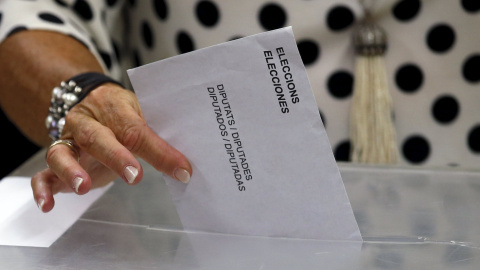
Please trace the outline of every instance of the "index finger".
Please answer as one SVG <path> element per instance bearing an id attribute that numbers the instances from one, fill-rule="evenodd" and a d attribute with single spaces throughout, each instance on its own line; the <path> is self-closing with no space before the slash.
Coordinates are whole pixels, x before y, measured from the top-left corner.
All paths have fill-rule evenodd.
<path id="1" fill-rule="evenodd" d="M 137 121 L 123 130 L 123 133 L 119 139 L 122 144 L 133 153 L 137 155 L 153 166 L 157 170 L 165 173 L 171 177 L 184 183 L 188 183 L 192 174 L 192 168 L 190 163 L 184 155 L 161 138 L 152 130 L 146 125 L 145 121 L 138 116 Z"/>

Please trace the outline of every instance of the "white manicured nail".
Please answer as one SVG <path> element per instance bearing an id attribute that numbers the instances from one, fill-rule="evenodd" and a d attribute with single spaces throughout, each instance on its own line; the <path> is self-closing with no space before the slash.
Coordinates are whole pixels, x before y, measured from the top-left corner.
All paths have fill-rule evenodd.
<path id="1" fill-rule="evenodd" d="M 84 180 L 84 179 L 80 177 L 76 177 L 73 181 L 74 186 L 76 193 L 78 193 L 80 185 L 81 185 Z"/>
<path id="2" fill-rule="evenodd" d="M 124 174 L 128 182 L 131 184 L 134 182 L 138 174 L 138 169 L 132 166 L 127 166 L 124 171 Z"/>
<path id="3" fill-rule="evenodd" d="M 37 205 L 39 209 L 43 212 L 43 207 L 45 202 L 44 199 L 40 199 L 37 201 Z"/>
<path id="4" fill-rule="evenodd" d="M 190 175 L 189 172 L 184 169 L 178 168 L 176 168 L 174 172 L 174 174 L 175 178 L 184 183 L 188 183 L 190 179 Z"/>

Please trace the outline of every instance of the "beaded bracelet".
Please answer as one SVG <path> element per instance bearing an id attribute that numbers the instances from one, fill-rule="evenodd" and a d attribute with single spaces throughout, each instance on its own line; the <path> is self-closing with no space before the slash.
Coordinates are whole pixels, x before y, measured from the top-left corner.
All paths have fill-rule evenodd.
<path id="1" fill-rule="evenodd" d="M 71 108 L 77 104 L 87 96 L 92 90 L 101 85 L 107 83 L 114 83 L 122 87 L 124 86 L 119 82 L 112 79 L 104 74 L 92 72 L 88 72 L 77 75 L 66 81 L 62 81 L 59 86 L 55 87 L 52 91 L 52 96 L 49 109 L 49 114 L 46 119 L 45 123 L 49 133 L 50 138 L 55 141 L 59 139 L 62 133 L 63 128 L 65 124 L 65 117 Z"/>

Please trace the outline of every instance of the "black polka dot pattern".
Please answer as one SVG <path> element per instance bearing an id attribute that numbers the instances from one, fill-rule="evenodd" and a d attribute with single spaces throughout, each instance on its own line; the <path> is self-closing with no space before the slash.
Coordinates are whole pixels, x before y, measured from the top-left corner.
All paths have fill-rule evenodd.
<path id="1" fill-rule="evenodd" d="M 66 3 L 62 0 L 54 0 L 57 4 L 64 7 L 68 7 L 68 4 Z"/>
<path id="2" fill-rule="evenodd" d="M 134 50 L 132 54 L 133 54 L 133 62 L 135 67 L 141 66 L 143 62 L 142 61 L 138 51 L 136 50 Z"/>
<path id="3" fill-rule="evenodd" d="M 250 0 L 225 2 L 221 0 L 194 0 L 186 4 L 173 0 L 53 0 L 47 8 L 48 1 L 31 0 L 27 1 L 12 1 L 12 7 L 1 7 L 0 12 L 0 36 L 4 37 L 29 29 L 45 29 L 64 33 L 95 53 L 114 78 L 122 76 L 123 64 L 141 65 L 177 54 L 189 52 L 195 49 L 241 38 L 251 34 L 292 25 L 301 58 L 309 74 L 315 96 L 322 103 L 318 111 L 324 125 L 329 124 L 327 131 L 330 141 L 335 142 L 332 148 L 337 159 L 344 161 L 350 160 L 349 120 L 355 78 L 352 71 L 355 67 L 350 36 L 358 18 L 364 14 L 358 1 L 319 0 L 299 0 L 295 5 L 293 1 L 275 0 Z M 395 121 L 403 163 L 431 166 L 466 165 L 480 167 L 480 106 L 475 107 L 475 100 L 480 100 L 480 53 L 475 25 L 480 17 L 480 0 L 393 0 L 389 1 L 374 1 L 373 16 L 379 24 L 387 29 L 391 42 L 387 57 L 387 74 L 395 107 Z M 443 144 L 441 138 L 448 138 L 448 143 Z M 467 150 L 473 155 L 464 155 Z M 431 129 L 442 130 L 434 133 Z M 232 23 L 239 27 L 230 27 Z"/>
<path id="4" fill-rule="evenodd" d="M 428 31 L 426 41 L 429 48 L 434 52 L 439 53 L 443 53 L 451 49 L 454 44 L 455 40 L 455 33 L 451 26 L 444 24 L 440 24 L 434 26 Z"/>
<path id="5" fill-rule="evenodd" d="M 89 4 L 89 3 L 84 0 L 77 0 L 73 6 L 73 11 L 83 19 L 88 21 L 93 19 L 93 13 L 92 9 Z"/>
<path id="6" fill-rule="evenodd" d="M 202 1 L 197 4 L 196 9 L 196 16 L 197 18 L 203 26 L 207 27 L 211 27 L 215 26 L 218 22 L 220 18 L 220 13 L 216 5 L 211 1 Z"/>
<path id="7" fill-rule="evenodd" d="M 465 80 L 469 82 L 470 83 L 476 83 L 480 82 L 480 54 L 476 54 L 476 55 L 469 56 L 463 65 L 462 74 Z"/>
<path id="8" fill-rule="evenodd" d="M 287 18 L 287 14 L 284 8 L 278 4 L 273 3 L 269 3 L 264 6 L 260 9 L 259 18 L 260 23 L 262 27 L 266 30 L 272 30 L 286 26 Z"/>
<path id="9" fill-rule="evenodd" d="M 339 143 L 335 148 L 334 152 L 334 156 L 337 161 L 350 161 L 351 142 L 347 140 Z"/>
<path id="10" fill-rule="evenodd" d="M 106 52 L 100 51 L 99 52 L 100 54 L 103 60 L 103 61 L 108 69 L 110 70 L 112 67 L 112 60 L 110 54 Z"/>
<path id="11" fill-rule="evenodd" d="M 181 53 L 186 53 L 195 50 L 194 42 L 193 41 L 191 37 L 187 32 L 183 31 L 182 31 L 177 34 L 176 41 L 177 48 L 180 54 Z"/>
<path id="12" fill-rule="evenodd" d="M 116 0 L 106 0 L 106 2 L 107 6 L 112 7 L 117 4 L 118 1 Z"/>
<path id="13" fill-rule="evenodd" d="M 333 97 L 341 99 L 348 97 L 352 94 L 353 90 L 353 76 L 349 73 L 351 72 L 343 71 L 338 71 L 334 73 L 328 78 L 327 87 L 329 92 Z"/>
<path id="14" fill-rule="evenodd" d="M 315 62 L 316 62 L 320 54 L 320 48 L 318 44 L 315 41 L 311 40 L 301 40 L 303 41 L 299 41 L 297 45 L 303 62 L 305 66 L 307 66 L 311 65 Z"/>
<path id="15" fill-rule="evenodd" d="M 461 2 L 462 6 L 466 11 L 470 13 L 474 13 L 480 11 L 480 1 L 476 0 L 462 0 Z"/>
<path id="16" fill-rule="evenodd" d="M 430 152 L 430 145 L 428 141 L 422 136 L 418 135 L 414 135 L 409 137 L 404 141 L 402 149 L 403 155 L 407 161 L 413 164 L 420 164 L 428 159 Z"/>
<path id="17" fill-rule="evenodd" d="M 162 21 L 167 19 L 168 15 L 168 7 L 165 1 L 166 0 L 153 0 L 155 13 L 157 15 L 158 19 L 162 20 Z"/>
<path id="18" fill-rule="evenodd" d="M 474 127 L 469 131 L 467 140 L 468 146 L 471 151 L 476 154 L 480 154 L 480 124 Z"/>
<path id="19" fill-rule="evenodd" d="M 421 3 L 420 0 L 403 0 L 396 3 L 393 8 L 392 11 L 393 14 L 396 19 L 403 22 L 409 21 L 413 19 L 417 16 L 420 11 L 421 7 Z"/>
<path id="20" fill-rule="evenodd" d="M 395 80 L 396 84 L 401 91 L 408 93 L 412 93 L 419 90 L 423 83 L 424 78 L 422 70 L 418 66 L 414 64 L 405 64 L 398 69 L 395 76 Z"/>
<path id="21" fill-rule="evenodd" d="M 432 107 L 432 115 L 436 121 L 442 124 L 446 124 L 450 123 L 455 120 L 459 113 L 460 107 L 458 102 L 456 98 L 452 96 L 446 95 L 447 96 L 442 96 L 436 99 Z"/>
<path id="22" fill-rule="evenodd" d="M 23 26 L 18 26 L 14 28 L 8 32 L 7 37 L 11 36 L 19 32 L 23 31 L 28 30 L 27 27 Z"/>
<path id="23" fill-rule="evenodd" d="M 154 41 L 153 34 L 152 30 L 148 22 L 143 22 L 142 25 L 142 29 L 141 34 L 142 32 L 142 38 L 146 47 L 151 49 L 154 45 Z"/>
<path id="24" fill-rule="evenodd" d="M 39 14 L 39 18 L 44 21 L 56 24 L 64 24 L 63 20 L 61 19 L 57 16 L 51 13 L 48 13 L 44 12 Z"/>
<path id="25" fill-rule="evenodd" d="M 345 6 L 336 6 L 332 8 L 331 8 L 327 16 L 327 25 L 329 29 L 335 32 L 344 30 L 345 29 L 352 25 L 354 21 L 355 20 L 354 15 L 350 8 L 349 8 Z"/>

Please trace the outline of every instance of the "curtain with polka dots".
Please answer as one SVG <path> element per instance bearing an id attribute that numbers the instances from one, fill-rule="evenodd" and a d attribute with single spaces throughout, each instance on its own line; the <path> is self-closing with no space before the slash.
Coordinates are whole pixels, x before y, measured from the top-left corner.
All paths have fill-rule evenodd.
<path id="1" fill-rule="evenodd" d="M 292 25 L 300 53 L 308 72 L 322 119 L 324 123 L 336 158 L 342 161 L 349 159 L 350 146 L 348 121 L 353 89 L 355 56 L 351 40 L 352 30 L 364 15 L 359 2 L 354 0 L 120 0 L 71 0 L 39 1 L 0 1 L 0 39 L 26 29 L 47 29 L 64 33 L 75 38 L 92 51 L 114 77 L 125 76 L 125 69 L 257 33 Z M 480 24 L 480 0 L 378 0 L 373 2 L 371 12 L 376 22 L 386 30 L 389 38 L 386 63 L 389 85 L 394 105 L 394 123 L 397 130 L 397 138 L 403 164 L 442 166 L 480 167 L 480 38 L 476 31 Z"/>

